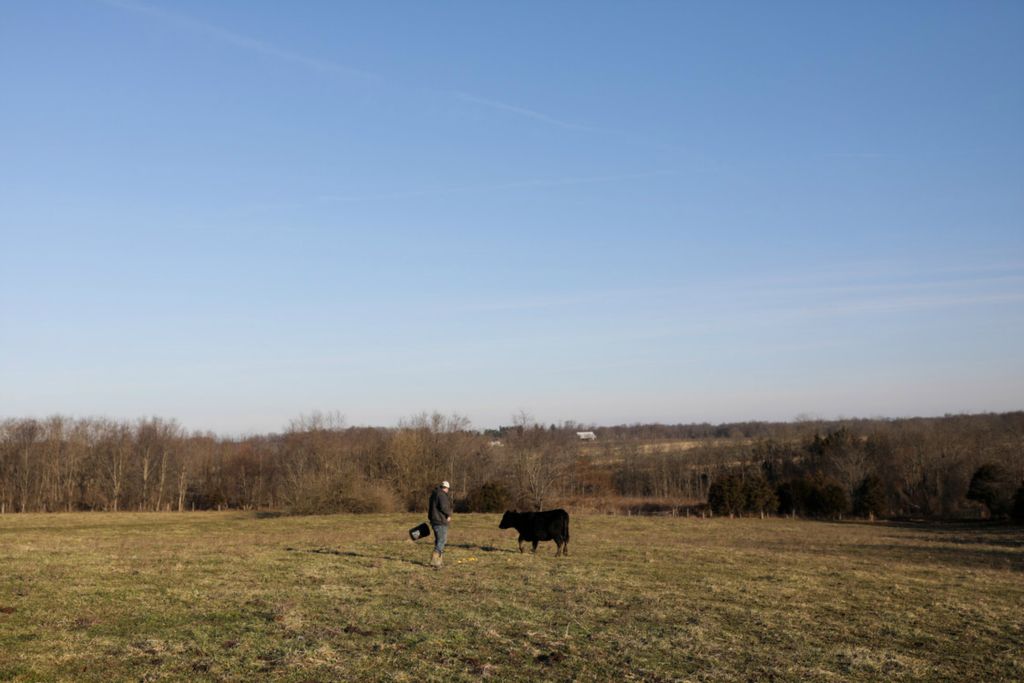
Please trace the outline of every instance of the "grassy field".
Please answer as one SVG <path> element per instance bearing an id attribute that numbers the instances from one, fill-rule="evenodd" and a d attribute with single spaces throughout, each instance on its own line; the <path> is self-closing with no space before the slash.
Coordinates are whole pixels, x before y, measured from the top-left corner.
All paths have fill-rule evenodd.
<path id="1" fill-rule="evenodd" d="M 631 449 L 636 452 L 645 454 L 666 453 L 682 453 L 701 447 L 720 447 L 749 445 L 753 443 L 753 439 L 737 439 L 724 438 L 720 439 L 682 439 L 655 440 L 638 443 L 627 441 L 623 442 L 607 441 L 583 442 L 578 444 L 581 453 L 590 457 L 600 458 L 607 455 L 606 450 L 610 447 Z M 612 460 L 605 458 L 601 462 L 617 461 L 619 457 Z"/>
<path id="2" fill-rule="evenodd" d="M 406 541 L 404 531 L 422 520 L 418 515 L 259 517 L 251 513 L 85 514 L 0 516 L 0 680 L 407 680 L 635 680 L 639 681 L 884 680 L 1024 681 L 1024 529 L 815 523 L 780 519 L 750 520 L 573 516 L 570 557 L 555 559 L 553 543 L 543 544 L 537 556 L 516 553 L 514 532 L 497 530 L 498 515 L 459 515 L 450 531 L 446 568 L 437 573 L 426 566 L 431 545 Z"/>

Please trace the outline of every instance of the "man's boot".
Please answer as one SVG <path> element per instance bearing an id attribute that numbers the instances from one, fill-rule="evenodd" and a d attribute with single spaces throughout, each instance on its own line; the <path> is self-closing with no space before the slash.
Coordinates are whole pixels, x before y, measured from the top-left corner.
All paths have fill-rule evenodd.
<path id="1" fill-rule="evenodd" d="M 437 550 L 433 550 L 431 558 L 430 565 L 436 569 L 442 567 L 442 555 Z"/>

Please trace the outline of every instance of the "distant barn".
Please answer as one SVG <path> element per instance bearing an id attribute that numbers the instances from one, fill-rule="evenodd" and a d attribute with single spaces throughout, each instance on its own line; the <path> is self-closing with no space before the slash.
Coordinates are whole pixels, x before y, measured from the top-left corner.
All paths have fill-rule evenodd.
<path id="1" fill-rule="evenodd" d="M 576 432 L 578 439 L 584 441 L 593 441 L 597 439 L 596 434 L 592 431 L 585 431 L 581 432 Z"/>

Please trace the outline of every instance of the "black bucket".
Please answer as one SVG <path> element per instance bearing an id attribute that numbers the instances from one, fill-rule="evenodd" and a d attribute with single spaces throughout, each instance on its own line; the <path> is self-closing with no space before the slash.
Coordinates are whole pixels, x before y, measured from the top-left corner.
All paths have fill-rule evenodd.
<path id="1" fill-rule="evenodd" d="M 429 537 L 431 532 L 427 523 L 423 523 L 409 530 L 409 535 L 411 540 L 415 541 L 421 538 Z"/>

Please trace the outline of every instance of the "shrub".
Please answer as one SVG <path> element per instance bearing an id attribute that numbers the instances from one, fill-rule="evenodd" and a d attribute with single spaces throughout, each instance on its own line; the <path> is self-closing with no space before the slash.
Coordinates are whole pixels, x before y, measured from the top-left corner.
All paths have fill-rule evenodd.
<path id="1" fill-rule="evenodd" d="M 512 499 L 512 493 L 501 483 L 491 481 L 484 484 L 470 492 L 457 506 L 463 512 L 481 512 L 492 513 L 505 511 L 511 507 Z"/>
<path id="2" fill-rule="evenodd" d="M 780 510 L 783 514 L 792 514 L 815 517 L 832 518 L 841 517 L 849 508 L 849 499 L 844 488 L 835 482 L 802 477 L 793 479 L 780 485 L 777 490 Z"/>
<path id="3" fill-rule="evenodd" d="M 849 499 L 845 489 L 837 483 L 827 483 L 817 490 L 817 495 L 813 498 L 815 505 L 812 514 L 819 517 L 828 518 L 841 518 L 849 509 Z"/>
<path id="4" fill-rule="evenodd" d="M 339 512 L 368 513 L 375 513 L 394 512 L 401 509 L 401 502 L 399 496 L 388 486 L 382 482 L 371 482 L 361 485 L 348 495 L 340 498 Z"/>
<path id="5" fill-rule="evenodd" d="M 323 477 L 313 472 L 297 479 L 295 489 L 287 503 L 287 509 L 290 513 L 299 515 L 314 514 L 327 514 L 343 512 L 358 513 L 389 512 L 397 511 L 401 507 L 399 497 L 383 482 L 368 482 L 347 477 Z"/>
<path id="6" fill-rule="evenodd" d="M 812 511 L 812 499 L 815 495 L 817 487 L 811 480 L 804 478 L 796 478 L 781 484 L 777 489 L 777 494 L 779 502 L 779 509 L 782 514 L 809 515 Z"/>

